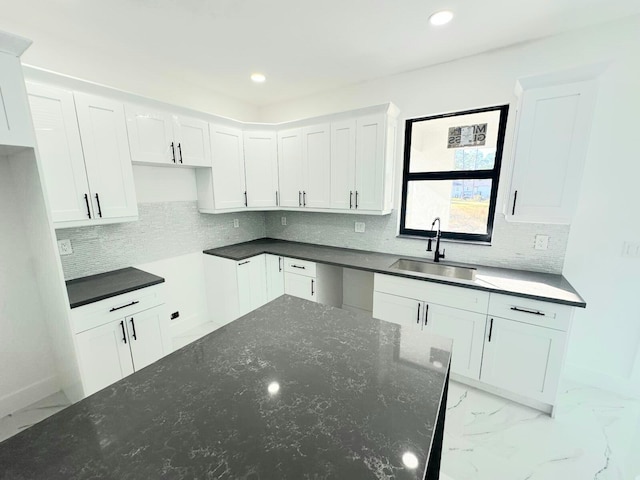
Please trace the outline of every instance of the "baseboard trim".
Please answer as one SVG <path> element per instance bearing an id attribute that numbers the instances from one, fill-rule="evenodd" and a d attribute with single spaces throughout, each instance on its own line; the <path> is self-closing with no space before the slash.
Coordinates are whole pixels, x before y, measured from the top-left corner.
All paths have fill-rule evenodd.
<path id="1" fill-rule="evenodd" d="M 0 398 L 0 417 L 4 417 L 38 401 L 59 391 L 60 387 L 58 377 L 54 375 L 38 381 L 14 392 L 12 392 Z"/>
<path id="2" fill-rule="evenodd" d="M 566 364 L 564 369 L 563 378 L 585 385 L 609 391 L 625 397 L 640 398 L 640 382 L 635 382 L 629 378 L 615 377 L 596 371 L 584 368 L 574 364 Z"/>

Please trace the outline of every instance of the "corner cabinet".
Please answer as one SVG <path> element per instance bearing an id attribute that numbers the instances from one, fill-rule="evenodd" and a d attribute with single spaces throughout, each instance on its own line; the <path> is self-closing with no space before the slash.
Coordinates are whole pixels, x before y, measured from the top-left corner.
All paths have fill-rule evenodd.
<path id="1" fill-rule="evenodd" d="M 519 101 L 513 172 L 509 199 L 505 211 L 507 220 L 511 221 L 570 224 L 577 205 L 595 101 L 596 84 L 594 80 L 535 88 L 524 90 Z"/>
<path id="2" fill-rule="evenodd" d="M 119 103 L 110 99 L 37 84 L 27 84 L 29 99 L 49 202 L 55 227 L 60 228 L 137 220 L 138 211 L 123 106 Z"/>

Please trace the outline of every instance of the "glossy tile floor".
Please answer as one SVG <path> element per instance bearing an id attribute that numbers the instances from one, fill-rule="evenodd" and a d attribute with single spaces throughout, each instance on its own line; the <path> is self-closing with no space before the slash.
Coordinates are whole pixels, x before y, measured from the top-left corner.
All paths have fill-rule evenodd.
<path id="1" fill-rule="evenodd" d="M 567 384 L 560 396 L 560 405 L 555 420 L 537 411 L 452 381 L 449 394 L 442 464 L 441 480 L 640 480 L 640 400 L 623 398 L 611 393 L 588 387 Z M 0 441 L 5 439 L 57 412 L 69 404 L 64 394 L 59 392 L 0 420 Z"/>
<path id="2" fill-rule="evenodd" d="M 608 392 L 565 382 L 559 398 L 559 405 L 555 420 L 537 411 L 460 384 L 452 381 L 449 393 L 442 464 L 443 477 L 452 480 L 587 480 L 640 480 L 640 400 L 624 398 Z"/>

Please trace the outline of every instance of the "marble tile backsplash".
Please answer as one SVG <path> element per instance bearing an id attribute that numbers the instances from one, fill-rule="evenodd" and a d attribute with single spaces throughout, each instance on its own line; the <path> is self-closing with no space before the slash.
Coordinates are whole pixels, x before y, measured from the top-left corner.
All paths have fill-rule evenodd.
<path id="1" fill-rule="evenodd" d="M 56 230 L 57 239 L 71 239 L 73 254 L 61 257 L 66 280 L 172 257 L 210 248 L 247 241 L 265 236 L 265 218 L 263 212 L 254 212 L 222 214 L 199 214 L 196 201 L 182 201 L 158 203 L 139 203 L 139 221 L 98 226 L 72 228 Z M 239 228 L 233 228 L 233 218 L 239 219 Z"/>
<path id="2" fill-rule="evenodd" d="M 397 237 L 397 212 L 384 216 L 373 216 L 341 214 L 294 212 L 266 212 L 266 233 L 269 237 L 281 239 L 412 256 L 432 258 L 433 254 L 425 252 L 427 240 Z M 554 225 L 507 222 L 502 215 L 497 215 L 494 226 L 494 233 L 492 246 L 445 242 L 441 247 L 446 249 L 446 260 L 451 261 L 559 274 L 562 270 L 569 231 L 569 225 Z M 535 234 L 549 235 L 548 250 L 534 250 Z M 365 223 L 365 233 L 354 233 L 354 225 L 356 221 Z M 287 216 L 287 226 L 281 225 L 281 216 Z"/>

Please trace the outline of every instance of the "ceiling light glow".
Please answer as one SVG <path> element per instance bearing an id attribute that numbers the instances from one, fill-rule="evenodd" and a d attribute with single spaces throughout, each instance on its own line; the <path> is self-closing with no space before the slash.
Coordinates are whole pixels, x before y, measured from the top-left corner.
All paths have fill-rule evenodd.
<path id="1" fill-rule="evenodd" d="M 253 73 L 250 78 L 251 78 L 252 81 L 257 83 L 261 83 L 265 82 L 266 78 L 264 74 L 260 73 Z"/>
<path id="2" fill-rule="evenodd" d="M 415 454 L 414 454 L 410 452 L 405 452 L 402 457 L 402 460 L 405 466 L 410 469 L 414 469 L 418 467 L 419 462 L 418 459 Z"/>
<path id="3" fill-rule="evenodd" d="M 280 386 L 278 382 L 273 382 L 268 385 L 268 392 L 273 395 L 274 394 L 278 393 Z"/>
<path id="4" fill-rule="evenodd" d="M 446 10 L 442 11 L 436 12 L 429 17 L 429 21 L 432 25 L 437 26 L 445 25 L 450 22 L 453 18 L 453 12 Z"/>

